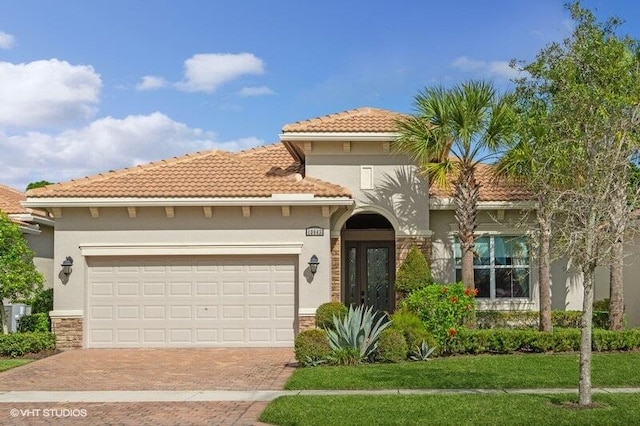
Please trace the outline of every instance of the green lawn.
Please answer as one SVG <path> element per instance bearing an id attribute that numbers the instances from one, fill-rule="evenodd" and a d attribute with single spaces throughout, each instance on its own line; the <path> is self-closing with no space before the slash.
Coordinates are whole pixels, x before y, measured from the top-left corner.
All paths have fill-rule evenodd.
<path id="1" fill-rule="evenodd" d="M 28 359 L 0 359 L 0 372 L 8 370 L 31 362 L 34 360 Z"/>
<path id="2" fill-rule="evenodd" d="M 578 388 L 579 358 L 577 354 L 526 354 L 524 355 L 491 355 L 438 358 L 425 362 L 412 362 L 393 364 L 365 364 L 353 367 L 339 366 L 333 367 L 327 366 L 297 369 L 286 384 L 286 389 L 449 389 L 474 388 Z M 640 351 L 630 353 L 619 353 L 593 354 L 593 368 L 592 381 L 594 387 L 640 387 L 640 374 L 637 374 L 640 363 Z"/>
<path id="3" fill-rule="evenodd" d="M 598 408 L 582 409 L 568 408 L 563 403 L 576 400 L 576 395 L 513 395 L 503 394 L 475 395 L 460 395 L 400 396 L 396 395 L 368 396 L 307 396 L 281 397 L 270 403 L 260 417 L 261 421 L 278 425 L 454 425 L 635 425 L 640 417 L 640 394 L 594 394 L 594 401 L 602 406 Z"/>

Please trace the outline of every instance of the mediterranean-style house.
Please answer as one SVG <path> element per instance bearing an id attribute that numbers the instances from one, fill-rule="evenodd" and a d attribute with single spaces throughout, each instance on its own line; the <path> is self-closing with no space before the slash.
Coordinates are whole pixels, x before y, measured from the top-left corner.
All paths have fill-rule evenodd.
<path id="1" fill-rule="evenodd" d="M 60 347 L 291 346 L 297 330 L 313 326 L 316 307 L 330 300 L 371 305 L 384 311 L 395 309 L 394 273 L 411 247 L 416 245 L 429 258 L 436 281 L 451 282 L 457 278 L 458 253 L 451 193 L 430 187 L 410 159 L 391 150 L 399 114 L 381 109 L 361 108 L 285 125 L 279 143 L 236 153 L 217 151 L 202 152 L 31 190 L 24 206 L 45 209 L 55 218 L 55 264 L 67 263 L 62 279 L 55 280 L 53 326 Z M 538 309 L 537 268 L 532 264 L 526 231 L 516 226 L 523 213 L 533 207 L 526 190 L 490 179 L 490 166 L 482 166 L 478 172 L 481 184 L 476 273 L 479 309 Z M 566 262 L 553 263 L 553 308 L 558 309 L 581 309 L 581 277 L 566 272 Z M 629 307 L 640 306 L 640 291 L 627 291 L 627 309 L 632 323 L 639 323 L 640 315 Z M 596 298 L 607 297 L 607 274 L 602 272 Z"/>
<path id="2" fill-rule="evenodd" d="M 20 204 L 26 200 L 26 195 L 22 192 L 10 187 L 0 184 L 0 211 L 4 212 L 15 223 L 19 226 L 27 243 L 34 253 L 34 263 L 38 271 L 43 275 L 44 279 L 43 288 L 52 288 L 54 281 L 54 265 L 53 261 L 54 253 L 54 222 L 45 210 L 26 208 Z"/>

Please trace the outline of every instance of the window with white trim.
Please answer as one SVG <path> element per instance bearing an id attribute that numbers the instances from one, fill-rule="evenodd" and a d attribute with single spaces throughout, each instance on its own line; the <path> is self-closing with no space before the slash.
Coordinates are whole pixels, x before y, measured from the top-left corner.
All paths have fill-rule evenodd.
<path id="1" fill-rule="evenodd" d="M 484 236 L 476 238 L 475 245 L 476 256 L 474 258 L 474 275 L 475 287 L 478 291 L 477 298 L 489 298 L 493 299 L 508 298 L 530 298 L 530 268 L 529 245 L 527 237 L 519 236 Z M 456 273 L 456 280 L 461 282 L 462 274 L 461 248 L 457 237 L 454 244 L 454 249 Z"/>

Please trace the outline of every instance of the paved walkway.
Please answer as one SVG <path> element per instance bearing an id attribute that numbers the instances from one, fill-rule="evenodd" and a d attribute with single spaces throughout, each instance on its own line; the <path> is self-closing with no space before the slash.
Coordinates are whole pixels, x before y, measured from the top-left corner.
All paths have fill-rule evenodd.
<path id="1" fill-rule="evenodd" d="M 44 402 L 61 403 L 79 402 L 98 403 L 155 402 L 223 402 L 242 401 L 253 402 L 257 401 L 268 402 L 282 396 L 295 396 L 304 395 L 311 396 L 334 395 L 424 395 L 447 394 L 555 394 L 578 393 L 578 388 L 537 388 L 533 389 L 394 389 L 372 390 L 313 390 L 229 391 L 82 391 L 10 391 L 0 393 L 0 403 L 40 403 Z M 640 387 L 632 388 L 593 388 L 593 393 L 640 393 Z"/>

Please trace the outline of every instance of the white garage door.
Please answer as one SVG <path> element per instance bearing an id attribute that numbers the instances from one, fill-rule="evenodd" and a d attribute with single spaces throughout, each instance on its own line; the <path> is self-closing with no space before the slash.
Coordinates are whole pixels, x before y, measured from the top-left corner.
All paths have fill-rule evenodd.
<path id="1" fill-rule="evenodd" d="M 142 256 L 138 257 L 103 257 L 89 258 L 88 287 L 87 346 L 95 348 L 120 347 L 258 346 L 293 346 L 295 276 L 294 258 L 284 257 L 174 256 L 170 257 Z"/>

